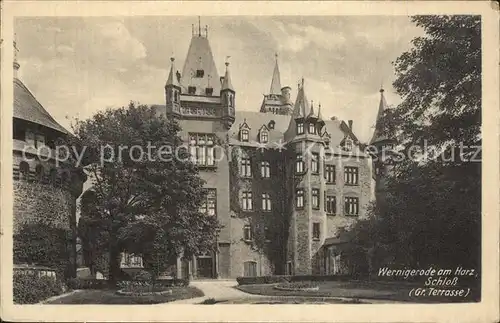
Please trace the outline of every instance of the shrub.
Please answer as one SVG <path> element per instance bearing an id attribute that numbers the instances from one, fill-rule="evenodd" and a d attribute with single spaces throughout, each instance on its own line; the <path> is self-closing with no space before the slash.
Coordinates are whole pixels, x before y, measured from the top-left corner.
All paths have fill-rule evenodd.
<path id="1" fill-rule="evenodd" d="M 246 277 L 239 277 L 238 276 L 237 281 L 239 285 L 260 284 L 266 284 L 279 283 L 286 282 L 290 281 L 290 276 L 274 275 L 276 276 L 268 276 Z"/>
<path id="2" fill-rule="evenodd" d="M 63 285 L 60 280 L 50 277 L 44 276 L 40 277 L 31 274 L 19 273 L 14 272 L 13 283 L 13 297 L 14 303 L 21 304 L 34 304 L 42 301 L 50 297 L 58 295 L 63 292 Z"/>
<path id="3" fill-rule="evenodd" d="M 277 285 L 277 287 L 291 289 L 304 289 L 317 288 L 318 286 L 318 284 L 313 282 L 308 282 L 305 281 L 301 282 L 297 282 L 281 283 Z"/>
<path id="4" fill-rule="evenodd" d="M 90 278 L 72 278 L 67 280 L 67 286 L 71 289 L 75 290 L 76 289 L 106 289 L 111 288 L 109 281 L 105 280 L 96 279 Z"/>
<path id="5" fill-rule="evenodd" d="M 152 280 L 152 276 L 150 272 L 143 270 L 141 270 L 133 276 L 133 280 L 136 281 L 150 281 Z"/>

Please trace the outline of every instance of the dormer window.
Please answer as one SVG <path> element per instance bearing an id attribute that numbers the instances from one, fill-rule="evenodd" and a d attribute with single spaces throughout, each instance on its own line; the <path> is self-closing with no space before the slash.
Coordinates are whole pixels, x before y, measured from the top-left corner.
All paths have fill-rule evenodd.
<path id="1" fill-rule="evenodd" d="M 347 151 L 351 151 L 352 149 L 353 143 L 351 139 L 350 138 L 346 138 L 346 139 L 343 146 L 343 150 Z"/>
<path id="2" fill-rule="evenodd" d="M 194 86 L 189 86 L 188 89 L 188 93 L 191 94 L 195 94 L 196 92 L 196 87 Z"/>
<path id="3" fill-rule="evenodd" d="M 212 96 L 213 94 L 213 88 L 209 87 L 210 88 L 206 88 L 205 91 L 206 95 L 208 96 Z"/>
<path id="4" fill-rule="evenodd" d="M 315 134 L 316 132 L 316 128 L 314 123 L 309 123 L 309 133 L 311 134 Z"/>
<path id="5" fill-rule="evenodd" d="M 275 125 L 275 121 L 273 120 L 271 120 L 268 124 L 268 128 L 270 129 L 274 129 Z"/>
<path id="6" fill-rule="evenodd" d="M 204 76 L 204 70 L 199 69 L 197 70 L 196 71 L 196 78 L 203 78 Z"/>
<path id="7" fill-rule="evenodd" d="M 267 143 L 268 141 L 268 132 L 264 130 L 262 132 L 261 130 L 260 137 L 260 142 L 263 143 Z"/>
<path id="8" fill-rule="evenodd" d="M 243 141 L 248 142 L 249 138 L 249 131 L 247 129 L 243 129 L 242 131 L 241 129 L 240 135 L 241 141 Z"/>
<path id="9" fill-rule="evenodd" d="M 304 126 L 303 122 L 298 122 L 297 125 L 297 134 L 299 135 L 304 134 Z"/>

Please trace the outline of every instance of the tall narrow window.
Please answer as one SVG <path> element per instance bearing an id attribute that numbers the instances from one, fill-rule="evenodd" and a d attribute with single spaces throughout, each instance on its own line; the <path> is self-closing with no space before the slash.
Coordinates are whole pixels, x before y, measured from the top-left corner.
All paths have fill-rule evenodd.
<path id="1" fill-rule="evenodd" d="M 264 238 L 266 242 L 272 241 L 271 240 L 272 235 L 270 230 L 268 226 L 264 227 Z"/>
<path id="2" fill-rule="evenodd" d="M 262 210 L 265 211 L 271 211 L 271 198 L 269 193 L 262 193 Z"/>
<path id="3" fill-rule="evenodd" d="M 303 122 L 297 122 L 297 134 L 299 135 L 304 134 L 304 126 Z"/>
<path id="4" fill-rule="evenodd" d="M 247 224 L 245 224 L 243 230 L 243 234 L 245 242 L 246 241 L 252 241 L 253 239 L 252 234 L 252 230 L 251 225 Z"/>
<path id="5" fill-rule="evenodd" d="M 358 183 L 358 168 L 356 167 L 352 167 L 346 166 L 344 169 L 344 180 L 345 184 L 350 185 L 357 185 Z"/>
<path id="6" fill-rule="evenodd" d="M 299 209 L 304 207 L 304 191 L 303 189 L 300 189 L 296 190 L 296 208 L 298 208 Z"/>
<path id="7" fill-rule="evenodd" d="M 267 143 L 268 141 L 268 132 L 264 130 L 262 132 L 261 130 L 260 137 L 260 142 L 263 143 Z"/>
<path id="8" fill-rule="evenodd" d="M 304 163 L 302 154 L 297 154 L 296 157 L 296 167 L 295 172 L 298 174 L 300 174 L 304 172 Z"/>
<path id="9" fill-rule="evenodd" d="M 315 209 L 319 209 L 320 204 L 319 197 L 319 189 L 312 189 L 312 208 Z"/>
<path id="10" fill-rule="evenodd" d="M 317 153 L 313 153 L 311 159 L 311 171 L 312 173 L 317 174 L 319 173 L 319 155 Z"/>
<path id="11" fill-rule="evenodd" d="M 261 177 L 264 178 L 270 178 L 270 162 L 268 161 L 262 161 L 261 164 Z"/>
<path id="12" fill-rule="evenodd" d="M 335 183 L 335 165 L 325 165 L 325 175 L 326 183 Z"/>
<path id="13" fill-rule="evenodd" d="M 36 137 L 36 146 L 37 148 L 45 146 L 45 136 L 41 134 L 37 134 Z"/>
<path id="14" fill-rule="evenodd" d="M 189 135 L 189 150 L 192 162 L 199 166 L 215 166 L 215 149 L 214 144 L 215 140 L 215 136 L 211 134 L 193 133 Z"/>
<path id="15" fill-rule="evenodd" d="M 195 94 L 196 92 L 196 87 L 194 86 L 189 86 L 188 89 L 188 94 Z"/>
<path id="16" fill-rule="evenodd" d="M 249 138 L 249 131 L 246 129 L 242 129 L 240 133 L 241 141 L 248 142 Z"/>
<path id="17" fill-rule="evenodd" d="M 343 150 L 347 151 L 351 151 L 353 146 L 353 142 L 350 138 L 346 138 L 346 140 L 344 142 L 343 147 L 342 145 Z"/>
<path id="18" fill-rule="evenodd" d="M 309 133 L 311 134 L 315 134 L 316 132 L 316 128 L 314 123 L 309 123 Z"/>
<path id="19" fill-rule="evenodd" d="M 211 189 L 206 189 L 206 195 L 200 207 L 199 211 L 204 214 L 212 216 L 216 216 L 216 189 L 215 189 L 209 188 Z"/>
<path id="20" fill-rule="evenodd" d="M 36 180 L 41 182 L 42 181 L 44 180 L 44 169 L 42 165 L 37 165 L 35 169 L 35 172 Z"/>
<path id="21" fill-rule="evenodd" d="M 320 240 L 320 223 L 313 223 L 313 232 L 312 237 L 313 235 L 313 240 Z"/>
<path id="22" fill-rule="evenodd" d="M 356 197 L 345 197 L 345 201 L 344 210 L 345 215 L 357 216 L 359 213 L 359 199 Z"/>
<path id="23" fill-rule="evenodd" d="M 26 131 L 26 142 L 29 147 L 36 147 L 35 133 L 34 135 L 34 133 L 30 131 Z"/>
<path id="24" fill-rule="evenodd" d="M 250 158 L 246 157 L 243 157 L 241 160 L 240 169 L 240 173 L 242 177 L 252 177 L 251 166 L 251 162 Z"/>
<path id="25" fill-rule="evenodd" d="M 242 209 L 246 211 L 250 211 L 253 209 L 252 196 L 252 192 L 248 191 L 244 191 L 243 193 L 242 191 Z"/>
<path id="26" fill-rule="evenodd" d="M 29 180 L 30 174 L 29 164 L 27 162 L 23 161 L 19 164 L 19 169 L 20 179 L 23 180 Z"/>
<path id="27" fill-rule="evenodd" d="M 209 87 L 205 89 L 205 94 L 208 96 L 212 96 L 213 94 L 213 88 Z"/>
<path id="28" fill-rule="evenodd" d="M 325 209 L 327 214 L 336 214 L 336 197 L 334 196 L 326 195 L 325 202 Z"/>

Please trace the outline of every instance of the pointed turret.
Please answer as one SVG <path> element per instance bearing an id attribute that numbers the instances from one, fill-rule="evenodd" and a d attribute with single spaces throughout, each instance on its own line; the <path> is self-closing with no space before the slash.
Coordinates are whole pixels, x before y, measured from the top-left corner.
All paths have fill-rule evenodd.
<path id="1" fill-rule="evenodd" d="M 170 59 L 171 63 L 171 67 L 169 73 L 165 87 L 166 105 L 166 109 L 167 115 L 180 115 L 180 100 L 181 88 L 175 68 L 175 58 L 171 57 Z"/>
<path id="2" fill-rule="evenodd" d="M 303 118 L 307 115 L 307 111 L 309 111 L 310 110 L 307 98 L 305 93 L 304 82 L 304 78 L 302 78 L 301 83 L 298 84 L 298 91 L 294 108 L 292 115 L 295 118 L 301 117 Z"/>
<path id="3" fill-rule="evenodd" d="M 381 121 L 384 115 L 384 113 L 388 106 L 384 95 L 384 90 L 382 87 L 379 92 L 380 92 L 380 99 L 378 111 L 376 119 L 376 123 L 374 133 L 372 138 L 370 142 L 372 145 L 375 143 L 387 140 L 388 139 L 384 134 L 383 136 L 383 131 Z"/>
<path id="4" fill-rule="evenodd" d="M 325 124 L 325 120 L 324 122 L 321 112 L 321 103 L 319 103 L 318 109 L 317 120 L 318 134 L 322 135 L 322 129 Z"/>
<path id="5" fill-rule="evenodd" d="M 225 126 L 229 129 L 233 123 L 235 118 L 235 91 L 232 84 L 230 75 L 229 66 L 229 62 L 225 62 L 226 68 L 225 75 L 223 79 L 221 88 L 220 93 L 223 114 L 222 115 L 225 122 Z"/>
<path id="6" fill-rule="evenodd" d="M 280 75 L 278 63 L 278 56 L 279 55 L 275 54 L 276 59 L 270 89 L 270 94 L 280 95 L 282 87 L 281 86 Z"/>
<path id="7" fill-rule="evenodd" d="M 312 99 L 311 101 L 311 105 L 309 114 L 307 115 L 307 119 L 317 119 L 317 116 L 314 111 L 314 105 Z"/>
<path id="8" fill-rule="evenodd" d="M 230 90 L 234 92 L 234 89 L 232 85 L 229 69 L 229 62 L 227 62 L 225 63 L 226 67 L 225 75 L 223 79 L 221 91 L 228 90 Z"/>

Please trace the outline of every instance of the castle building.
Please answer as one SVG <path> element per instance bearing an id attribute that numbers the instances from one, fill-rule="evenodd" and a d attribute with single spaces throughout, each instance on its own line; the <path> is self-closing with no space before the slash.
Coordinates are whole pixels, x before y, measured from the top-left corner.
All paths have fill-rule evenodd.
<path id="1" fill-rule="evenodd" d="M 13 215 L 14 265 L 22 264 L 55 266 L 61 263 L 51 263 L 49 259 L 34 259 L 26 246 L 23 251 L 15 248 L 22 232 L 32 225 L 41 225 L 54 231 L 54 235 L 62 233 L 58 242 L 66 246 L 63 252 L 66 256 L 63 260 L 65 273 L 74 277 L 76 273 L 76 199 L 81 194 L 83 183 L 86 179 L 85 174 L 62 156 L 57 156 L 56 145 L 58 139 L 69 135 L 68 131 L 58 123 L 44 108 L 18 77 L 19 64 L 17 58 L 17 46 L 14 42 L 14 75 L 13 86 L 14 90 L 13 115 L 13 190 L 14 204 Z M 31 250 L 35 254 L 38 250 Z"/>
<path id="2" fill-rule="evenodd" d="M 207 197 L 201 208 L 207 215 L 217 217 L 223 228 L 218 237 L 216 252 L 178 260 L 177 275 L 184 277 L 223 278 L 280 274 L 304 275 L 309 274 L 342 274 L 350 271 L 349 264 L 343 261 L 341 246 L 349 242 L 338 234 L 367 214 L 367 208 L 372 198 L 373 182 L 372 159 L 364 150 L 352 129 L 353 122 L 323 117 L 324 107 L 307 98 L 307 81 L 302 79 L 296 87 L 296 99 L 292 100 L 292 87 L 282 86 L 277 55 L 274 70 L 269 72 L 271 83 L 268 93 L 264 96 L 260 107 L 245 107 L 238 104 L 237 95 L 238 89 L 233 86 L 232 77 L 239 77 L 227 61 L 223 77 L 219 76 L 206 32 L 199 31 L 193 34 L 181 74 L 177 69 L 176 61 L 173 57 L 165 86 L 165 105 L 153 105 L 158 113 L 177 119 L 182 128 L 181 137 L 189 146 L 193 160 L 199 168 L 201 177 L 206 181 Z"/>

